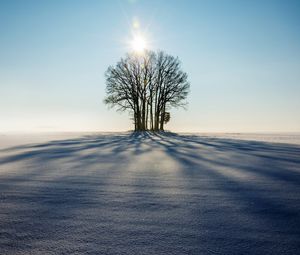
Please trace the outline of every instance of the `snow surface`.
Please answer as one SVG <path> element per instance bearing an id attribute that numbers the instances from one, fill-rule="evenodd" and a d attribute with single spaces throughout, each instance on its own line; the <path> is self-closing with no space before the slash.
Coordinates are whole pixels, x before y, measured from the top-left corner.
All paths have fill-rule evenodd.
<path id="1" fill-rule="evenodd" d="M 169 133 L 162 134 L 140 133 L 104 133 L 102 134 L 78 134 L 26 136 L 0 136 L 0 254 L 294 254 L 300 253 L 300 145 L 235 139 L 220 136 L 181 135 Z"/>

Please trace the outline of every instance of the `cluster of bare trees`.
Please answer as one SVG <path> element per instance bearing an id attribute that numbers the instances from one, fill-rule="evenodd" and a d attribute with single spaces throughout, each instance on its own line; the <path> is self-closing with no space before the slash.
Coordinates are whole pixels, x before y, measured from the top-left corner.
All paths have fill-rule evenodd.
<path id="1" fill-rule="evenodd" d="M 128 54 L 117 63 L 116 66 L 110 66 L 106 72 L 106 90 L 107 96 L 103 102 L 122 111 L 129 110 L 133 117 L 134 125 L 136 131 L 153 130 L 153 131 L 164 130 L 164 124 L 170 120 L 170 113 L 167 111 L 172 107 L 180 107 L 186 104 L 185 100 L 189 91 L 189 84 L 187 80 L 187 74 L 181 70 L 180 62 L 178 58 L 167 54 L 161 51 L 157 52 L 147 51 L 142 54 Z"/>

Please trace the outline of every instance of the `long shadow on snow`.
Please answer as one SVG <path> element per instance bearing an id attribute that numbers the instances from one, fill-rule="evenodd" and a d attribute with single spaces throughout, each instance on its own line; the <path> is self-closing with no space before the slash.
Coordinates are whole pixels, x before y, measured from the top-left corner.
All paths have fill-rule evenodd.
<path id="1" fill-rule="evenodd" d="M 33 170 L 10 177 L 0 177 L 0 193 L 6 195 L 3 201 L 8 200 L 20 205 L 20 210 L 6 208 L 2 215 L 14 215 L 12 220 L 7 220 L 0 225 L 6 242 L 3 250 L 25 250 L 35 244 L 18 233 L 37 231 L 33 234 L 39 236 L 40 240 L 51 239 L 57 242 L 80 230 L 82 222 L 66 230 L 59 227 L 59 223 L 66 222 L 77 216 L 72 213 L 92 206 L 107 207 L 106 201 L 100 203 L 93 198 L 102 195 L 108 196 L 106 189 L 110 179 L 85 180 L 88 185 L 82 186 L 83 182 L 79 177 L 71 177 L 72 173 L 56 176 L 52 179 L 43 181 L 40 186 L 26 186 L 27 183 L 34 184 L 32 180 L 44 174 L 39 166 L 48 162 L 50 164 L 61 161 L 74 162 L 75 167 L 74 171 L 84 171 L 84 167 L 100 165 L 110 159 L 116 163 L 121 161 L 126 165 L 130 161 L 130 157 L 154 150 L 161 147 L 169 157 L 181 165 L 183 177 L 191 184 L 190 188 L 196 191 L 201 179 L 205 177 L 211 179 L 211 184 L 230 196 L 238 203 L 244 204 L 244 213 L 263 220 L 269 228 L 270 233 L 285 233 L 287 237 L 300 236 L 299 205 L 299 160 L 300 146 L 272 144 L 263 142 L 237 141 L 228 139 L 204 138 L 197 136 L 183 136 L 171 133 L 156 134 L 149 132 L 127 134 L 86 136 L 78 139 L 71 139 L 34 145 L 11 148 L 8 156 L 0 157 L 0 165 L 27 161 Z M 271 198 L 264 192 L 265 188 L 258 180 L 244 180 L 227 175 L 225 170 L 222 175 L 222 167 L 234 168 L 241 173 L 249 173 L 266 178 L 268 182 L 273 184 L 285 182 L 281 190 L 275 189 L 276 185 L 268 187 L 277 195 Z M 108 168 L 108 177 L 116 175 L 122 171 Z M 12 187 L 19 188 L 24 195 L 15 195 Z M 14 225 L 14 232 L 4 231 L 9 229 Z M 148 148 L 143 147 L 144 142 L 148 144 Z M 242 163 L 241 160 L 249 159 Z M 92 220 L 92 224 L 98 224 Z M 83 230 L 88 231 L 89 227 Z"/>

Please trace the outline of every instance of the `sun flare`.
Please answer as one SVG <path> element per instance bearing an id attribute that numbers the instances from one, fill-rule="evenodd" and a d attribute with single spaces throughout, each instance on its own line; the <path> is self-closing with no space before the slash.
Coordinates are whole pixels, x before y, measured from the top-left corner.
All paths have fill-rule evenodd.
<path id="1" fill-rule="evenodd" d="M 131 46 L 133 50 L 139 53 L 141 53 L 146 49 L 147 45 L 145 38 L 139 35 L 138 35 L 134 37 L 131 43 Z"/>

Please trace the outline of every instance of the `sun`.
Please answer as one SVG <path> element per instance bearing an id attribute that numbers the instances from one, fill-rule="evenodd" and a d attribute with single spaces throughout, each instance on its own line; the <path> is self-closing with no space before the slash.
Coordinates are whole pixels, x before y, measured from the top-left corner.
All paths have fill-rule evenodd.
<path id="1" fill-rule="evenodd" d="M 131 46 L 134 51 L 138 53 L 142 53 L 147 47 L 147 43 L 144 37 L 140 35 L 135 35 L 137 36 L 134 36 L 132 41 L 131 42 Z"/>

